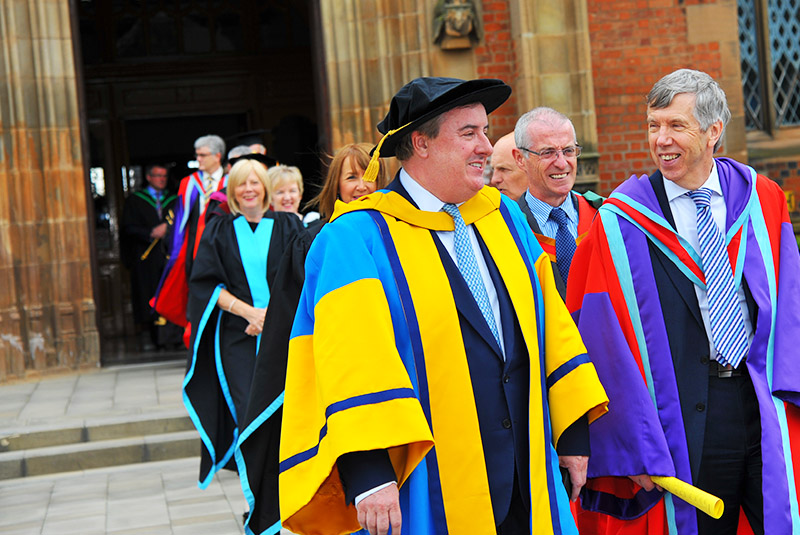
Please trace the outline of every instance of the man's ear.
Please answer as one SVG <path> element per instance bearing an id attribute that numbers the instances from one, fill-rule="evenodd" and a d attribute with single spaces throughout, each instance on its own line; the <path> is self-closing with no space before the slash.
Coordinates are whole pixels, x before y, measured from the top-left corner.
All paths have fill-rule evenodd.
<path id="1" fill-rule="evenodd" d="M 427 158 L 428 154 L 428 137 L 417 131 L 411 132 L 411 140 L 414 151 L 417 155 L 423 158 Z"/>
<path id="2" fill-rule="evenodd" d="M 521 150 L 517 148 L 512 148 L 512 156 L 520 169 L 524 171 L 526 170 L 525 165 L 524 156 Z"/>
<path id="3" fill-rule="evenodd" d="M 722 135 L 723 129 L 723 124 L 722 120 L 718 120 L 710 126 L 708 130 L 709 136 L 709 145 L 713 148 Z"/>

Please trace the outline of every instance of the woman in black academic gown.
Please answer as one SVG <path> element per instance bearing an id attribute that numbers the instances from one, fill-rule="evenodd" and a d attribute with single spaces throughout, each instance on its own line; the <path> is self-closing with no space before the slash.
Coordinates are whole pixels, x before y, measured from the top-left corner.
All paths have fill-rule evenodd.
<path id="1" fill-rule="evenodd" d="M 318 204 L 321 219 L 310 224 L 307 233 L 297 235 L 283 257 L 276 277 L 274 301 L 268 312 L 264 328 L 264 344 L 260 349 L 252 384 L 257 385 L 251 392 L 246 415 L 240 423 L 241 434 L 238 455 L 239 469 L 245 472 L 247 477 L 242 477 L 242 484 L 251 509 L 247 524 L 252 533 L 261 533 L 279 521 L 278 502 L 278 451 L 280 435 L 282 398 L 285 379 L 289 337 L 305 276 L 304 267 L 305 258 L 313 239 L 331 216 L 337 201 L 348 203 L 387 185 L 387 169 L 382 163 L 375 182 L 365 182 L 362 177 L 370 159 L 370 143 L 347 144 L 339 150 L 330 162 L 326 178 L 320 193 L 310 204 Z"/>
<path id="2" fill-rule="evenodd" d="M 236 469 L 233 458 L 238 435 L 238 422 L 244 415 L 265 316 L 280 259 L 294 235 L 305 231 L 298 217 L 290 213 L 267 212 L 269 205 L 269 192 L 266 167 L 254 159 L 242 159 L 231 168 L 226 189 L 229 214 L 219 215 L 208 222 L 200 241 L 190 277 L 188 312 L 192 327 L 190 358 L 183 388 L 184 404 L 202 440 L 199 482 L 201 488 L 205 488 L 220 468 Z"/>

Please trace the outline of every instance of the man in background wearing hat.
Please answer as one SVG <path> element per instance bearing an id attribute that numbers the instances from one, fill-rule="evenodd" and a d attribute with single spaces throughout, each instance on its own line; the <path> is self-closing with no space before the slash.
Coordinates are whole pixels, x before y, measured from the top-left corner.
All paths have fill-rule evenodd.
<path id="1" fill-rule="evenodd" d="M 403 166 L 388 188 L 338 208 L 316 239 L 306 260 L 306 280 L 292 331 L 287 373 L 280 458 L 281 515 L 284 527 L 299 533 L 341 533 L 367 528 L 371 534 L 442 534 L 484 534 L 577 533 L 559 471 L 559 451 L 587 431 L 586 424 L 606 412 L 607 399 L 575 328 L 555 287 L 550 262 L 537 243 L 516 203 L 483 184 L 482 172 L 492 148 L 486 134 L 489 114 L 507 99 L 511 89 L 500 80 L 460 80 L 448 78 L 416 78 L 393 97 L 388 115 L 377 127 L 384 135 L 364 176 L 368 180 L 379 156 L 396 156 Z M 574 454 L 560 460 L 572 468 L 576 495 L 584 477 Z"/>

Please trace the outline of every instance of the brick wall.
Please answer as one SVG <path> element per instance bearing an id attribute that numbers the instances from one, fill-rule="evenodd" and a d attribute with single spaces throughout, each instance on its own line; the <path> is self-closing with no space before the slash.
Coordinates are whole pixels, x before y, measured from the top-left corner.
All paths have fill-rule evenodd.
<path id="1" fill-rule="evenodd" d="M 475 49 L 478 78 L 500 78 L 508 83 L 517 78 L 516 56 L 511 31 L 511 25 L 509 5 L 507 0 L 492 0 L 482 2 L 484 40 Z M 518 117 L 515 96 L 512 91 L 512 97 L 497 110 L 491 114 L 490 127 L 490 136 L 493 142 L 503 135 L 513 130 Z"/>
<path id="2" fill-rule="evenodd" d="M 690 45 L 687 36 L 686 3 L 675 0 L 587 0 L 598 136 L 600 193 L 606 194 L 632 174 L 649 173 L 655 167 L 649 155 L 645 125 L 645 95 L 659 78 L 678 68 L 687 67 L 702 70 L 717 78 L 721 72 L 721 57 L 719 43 L 713 42 Z"/>

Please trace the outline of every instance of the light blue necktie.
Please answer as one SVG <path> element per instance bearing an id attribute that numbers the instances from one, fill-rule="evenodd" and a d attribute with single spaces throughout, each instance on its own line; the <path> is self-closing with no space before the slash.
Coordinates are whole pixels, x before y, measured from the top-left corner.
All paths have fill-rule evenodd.
<path id="1" fill-rule="evenodd" d="M 499 346 L 502 347 L 495 319 L 488 296 L 475 256 L 470 237 L 463 219 L 458 208 L 455 204 L 445 203 L 442 210 L 453 218 L 455 227 L 454 236 L 454 244 L 457 266 L 469 288 Z"/>
<path id="2" fill-rule="evenodd" d="M 698 237 L 700 244 L 707 291 L 712 340 L 718 353 L 717 360 L 724 365 L 728 364 L 736 368 L 746 355 L 748 342 L 741 308 L 738 302 L 738 297 L 731 268 L 722 233 L 713 219 L 710 204 L 712 191 L 706 187 L 688 193 L 696 205 Z"/>
<path id="3" fill-rule="evenodd" d="M 575 239 L 569 231 L 567 215 L 563 209 L 556 207 L 551 210 L 549 217 L 557 223 L 558 227 L 555 239 L 556 251 L 556 262 L 563 281 L 566 286 L 567 283 L 572 258 L 576 250 L 576 244 Z"/>

